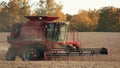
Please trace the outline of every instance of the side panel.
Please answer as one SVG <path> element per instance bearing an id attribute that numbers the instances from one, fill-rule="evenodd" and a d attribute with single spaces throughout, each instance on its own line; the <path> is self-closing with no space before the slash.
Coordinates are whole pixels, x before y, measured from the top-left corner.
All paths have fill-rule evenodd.
<path id="1" fill-rule="evenodd" d="M 21 30 L 20 37 L 19 35 L 18 39 L 31 40 L 41 41 L 45 41 L 46 39 L 45 31 L 46 33 L 45 29 L 45 25 L 44 27 L 43 22 L 37 21 L 33 21 L 35 22 L 31 22 L 23 24 Z"/>
<path id="2" fill-rule="evenodd" d="M 15 31 L 16 30 L 12 29 L 11 36 L 8 37 L 8 43 L 21 44 L 25 44 L 23 43 L 27 44 L 34 43 L 38 43 L 42 41 L 46 41 L 46 30 L 44 24 L 46 22 L 36 21 L 30 21 L 26 23 L 24 23 L 22 24 L 19 31 L 19 35 L 16 37 L 14 37 L 15 33 Z M 15 27 L 14 25 L 13 27 Z M 19 28 L 18 26 L 17 28 Z"/>

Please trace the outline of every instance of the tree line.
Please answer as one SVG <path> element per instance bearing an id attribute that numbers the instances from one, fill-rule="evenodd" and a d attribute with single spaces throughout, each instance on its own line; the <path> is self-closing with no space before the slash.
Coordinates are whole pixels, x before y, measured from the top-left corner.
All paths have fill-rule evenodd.
<path id="1" fill-rule="evenodd" d="M 61 17 L 56 21 L 68 21 L 70 22 L 70 26 L 69 30 L 74 30 L 82 32 L 91 31 L 108 32 L 120 32 L 120 8 L 116 8 L 111 6 L 101 8 L 97 10 L 96 9 L 92 10 L 80 10 L 77 14 L 73 15 L 68 14 L 64 14 L 62 11 L 63 6 L 61 4 L 57 4 L 54 0 L 39 0 L 39 3 L 37 4 L 39 7 L 35 9 L 33 10 L 35 11 L 31 11 L 31 7 L 33 6 L 29 5 L 29 0 L 10 0 L 8 3 L 4 1 L 0 2 L 0 32 L 7 32 L 11 30 L 13 22 L 14 23 L 21 22 L 19 23 L 23 22 L 23 23 L 27 21 L 27 19 L 23 17 L 26 16 L 38 16 L 42 15 L 43 17 L 43 15 L 52 16 L 57 16 Z"/>
<path id="2" fill-rule="evenodd" d="M 120 32 L 120 8 L 116 8 L 111 6 L 108 7 L 104 7 L 98 10 L 90 10 L 88 11 L 84 10 L 80 10 L 78 13 L 78 14 L 72 16 L 68 15 L 68 21 L 69 19 L 72 24 L 74 23 L 75 24 L 70 26 L 74 28 L 70 28 L 73 30 L 74 29 L 78 31 L 91 31 L 106 32 Z"/>

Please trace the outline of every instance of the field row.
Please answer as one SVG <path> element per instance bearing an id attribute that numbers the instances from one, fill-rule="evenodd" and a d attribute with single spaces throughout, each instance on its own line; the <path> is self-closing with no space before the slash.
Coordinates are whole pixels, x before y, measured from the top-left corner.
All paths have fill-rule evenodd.
<path id="1" fill-rule="evenodd" d="M 120 68 L 120 62 L 112 62 L 98 61 L 40 61 L 36 62 L 32 61 L 26 62 L 18 61 L 20 62 L 11 62 L 3 61 L 5 62 L 1 61 L 0 62 L 0 68 Z"/>

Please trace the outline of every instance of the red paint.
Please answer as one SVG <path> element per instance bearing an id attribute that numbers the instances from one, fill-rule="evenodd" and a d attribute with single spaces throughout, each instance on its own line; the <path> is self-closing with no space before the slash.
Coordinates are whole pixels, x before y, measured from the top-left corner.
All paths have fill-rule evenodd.
<path id="1" fill-rule="evenodd" d="M 71 44 L 76 47 L 79 48 L 80 48 L 80 44 L 79 46 L 78 42 L 74 41 L 72 42 L 59 42 L 59 44 L 64 44 L 68 45 Z"/>
<path id="2" fill-rule="evenodd" d="M 28 19 L 33 21 L 33 20 L 46 21 L 52 21 L 58 19 L 60 17 L 50 16 L 25 16 L 27 19 L 28 17 Z"/>

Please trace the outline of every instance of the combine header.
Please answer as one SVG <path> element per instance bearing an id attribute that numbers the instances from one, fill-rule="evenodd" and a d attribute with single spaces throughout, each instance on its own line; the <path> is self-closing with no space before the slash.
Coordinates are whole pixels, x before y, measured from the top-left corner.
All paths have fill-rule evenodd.
<path id="1" fill-rule="evenodd" d="M 26 61 L 35 60 L 52 60 L 50 59 L 56 56 L 77 56 L 94 55 L 107 55 L 108 53 L 106 48 L 81 48 L 81 46 L 78 41 L 78 32 L 74 31 L 70 32 L 66 31 L 69 29 L 67 29 L 69 24 L 68 22 L 55 22 L 54 20 L 58 19 L 60 17 L 46 16 L 26 16 L 27 19 L 29 19 L 29 21 L 25 23 L 14 23 L 12 27 L 11 35 L 7 37 L 7 42 L 11 44 L 6 55 L 6 60 L 10 61 L 14 61 L 16 56 L 18 56 L 23 59 L 22 60 Z"/>

